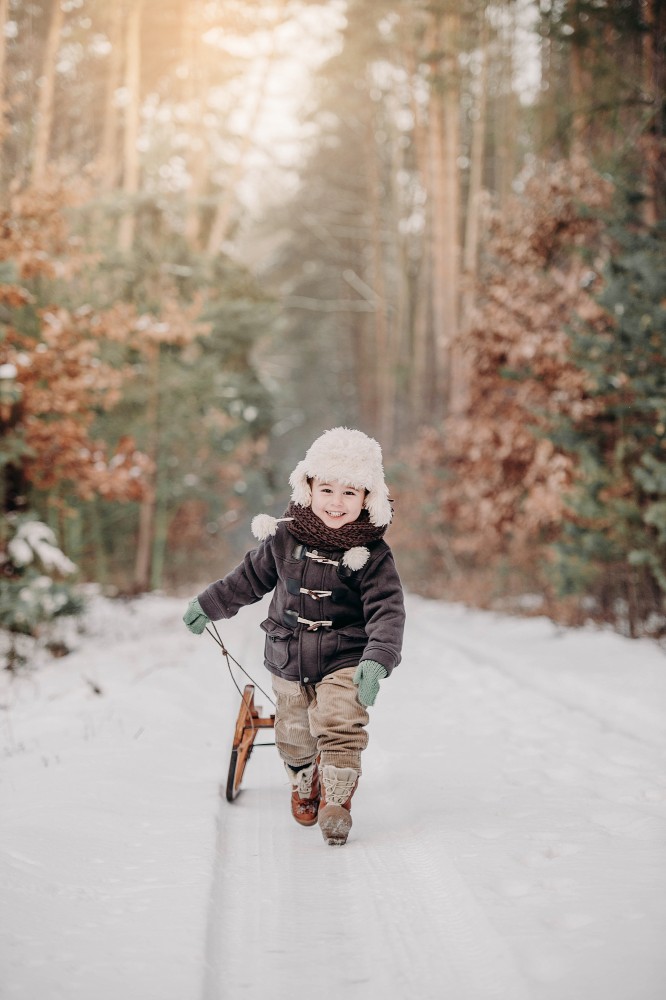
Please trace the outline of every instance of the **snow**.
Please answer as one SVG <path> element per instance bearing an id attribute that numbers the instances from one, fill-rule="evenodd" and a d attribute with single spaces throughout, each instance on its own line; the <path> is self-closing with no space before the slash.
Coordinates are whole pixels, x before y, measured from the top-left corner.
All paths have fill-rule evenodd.
<path id="1" fill-rule="evenodd" d="M 21 523 L 14 537 L 8 542 L 7 549 L 10 559 L 16 567 L 23 567 L 31 563 L 37 558 L 41 563 L 46 571 L 64 575 L 73 574 L 77 569 L 76 565 L 57 547 L 55 535 L 51 528 L 42 522 L 29 520 Z"/>
<path id="2" fill-rule="evenodd" d="M 371 719 L 363 777 L 353 805 L 354 827 L 344 849 L 325 846 L 318 829 L 300 829 L 289 816 L 289 789 L 274 748 L 255 750 L 239 798 L 231 805 L 220 795 L 239 698 L 218 649 L 208 636 L 192 637 L 180 621 L 187 600 L 152 595 L 132 601 L 96 600 L 75 652 L 15 678 L 0 678 L 2 767 L 0 786 L 0 991 L 1 1000 L 220 1000 L 240 997 L 285 1000 L 305 990 L 323 1000 L 370 997 L 469 1000 L 658 1000 L 666 996 L 666 729 L 666 659 L 659 645 L 594 629 L 564 630 L 541 618 L 516 619 L 410 597 L 404 663 L 382 685 Z M 263 606 L 255 606 L 220 628 L 230 651 L 268 691 L 270 678 L 261 665 Z"/>

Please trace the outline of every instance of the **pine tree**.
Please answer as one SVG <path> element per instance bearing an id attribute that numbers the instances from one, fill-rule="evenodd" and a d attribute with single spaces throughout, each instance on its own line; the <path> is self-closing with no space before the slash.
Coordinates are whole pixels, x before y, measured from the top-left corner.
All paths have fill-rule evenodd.
<path id="1" fill-rule="evenodd" d="M 3 526 L 6 542 L 0 548 L 0 629 L 7 634 L 9 641 L 2 644 L 6 667 L 11 670 L 27 662 L 28 657 L 19 648 L 18 637 L 42 638 L 53 622 L 58 618 L 80 614 L 84 606 L 83 598 L 67 578 L 76 573 L 77 568 L 62 552 L 57 545 L 55 535 L 47 525 L 28 515 L 12 514 L 5 519 Z"/>
<path id="2" fill-rule="evenodd" d="M 571 593 L 588 590 L 597 596 L 600 613 L 614 620 L 626 620 L 630 634 L 635 635 L 653 614 L 663 614 L 666 591 L 666 311 L 663 292 L 666 287 L 666 230 L 662 225 L 647 230 L 630 217 L 622 227 L 613 227 L 614 249 L 603 276 L 604 286 L 597 300 L 606 313 L 602 328 L 578 321 L 570 331 L 572 359 L 586 375 L 586 393 L 578 417 L 570 415 L 557 432 L 556 441 L 577 457 L 577 473 L 562 541 L 557 545 L 559 589 Z"/>

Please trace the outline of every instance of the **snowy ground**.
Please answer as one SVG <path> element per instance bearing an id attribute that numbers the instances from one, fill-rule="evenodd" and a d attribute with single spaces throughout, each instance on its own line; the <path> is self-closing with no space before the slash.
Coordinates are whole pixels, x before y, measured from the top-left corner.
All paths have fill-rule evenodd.
<path id="1" fill-rule="evenodd" d="M 184 601 L 153 596 L 129 603 L 95 602 L 89 628 L 75 653 L 16 680 L 0 679 L 0 997 L 4 1000 L 225 1000 L 313 995 L 322 1000 L 381 996 L 387 1000 L 662 1000 L 666 995 L 666 657 L 657 645 L 592 630 L 562 631 L 543 619 L 516 620 L 411 597 L 404 662 L 382 688 L 372 715 L 362 783 L 355 797 L 351 838 L 344 849 L 326 847 L 317 829 L 300 829 L 289 816 L 287 783 L 273 748 L 254 752 L 240 797 L 231 805 L 219 796 L 239 699 L 212 639 L 192 637 L 179 622 Z M 231 651 L 268 688 L 257 624 L 264 610 L 255 606 L 221 629 Z"/>

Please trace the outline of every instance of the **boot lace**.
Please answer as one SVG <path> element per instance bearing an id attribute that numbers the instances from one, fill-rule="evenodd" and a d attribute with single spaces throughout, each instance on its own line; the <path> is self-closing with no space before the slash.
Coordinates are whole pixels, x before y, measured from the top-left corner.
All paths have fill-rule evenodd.
<path id="1" fill-rule="evenodd" d="M 314 760 L 311 764 L 295 772 L 289 765 L 285 765 L 289 777 L 293 788 L 297 791 L 299 798 L 309 798 L 312 793 L 316 763 Z"/>
<path id="2" fill-rule="evenodd" d="M 338 768 L 332 765 L 326 765 L 323 769 L 322 776 L 326 793 L 326 801 L 330 803 L 341 805 L 347 802 L 353 790 L 359 775 L 353 768 Z"/>

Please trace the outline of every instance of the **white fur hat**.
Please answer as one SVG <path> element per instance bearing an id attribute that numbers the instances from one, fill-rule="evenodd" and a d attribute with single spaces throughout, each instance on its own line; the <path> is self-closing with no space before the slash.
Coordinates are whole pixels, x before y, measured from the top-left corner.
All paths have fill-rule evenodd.
<path id="1" fill-rule="evenodd" d="M 370 522 L 380 528 L 390 523 L 392 515 L 388 489 L 385 483 L 381 448 L 377 441 L 358 430 L 344 427 L 336 427 L 325 432 L 313 442 L 302 461 L 297 465 L 289 478 L 292 489 L 291 501 L 302 506 L 310 506 L 313 497 L 307 478 L 316 478 L 329 482 L 336 481 L 355 488 L 368 490 L 363 506 L 368 510 Z"/>

